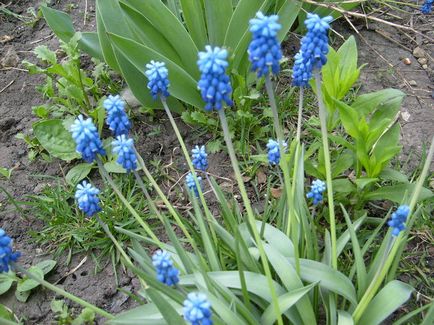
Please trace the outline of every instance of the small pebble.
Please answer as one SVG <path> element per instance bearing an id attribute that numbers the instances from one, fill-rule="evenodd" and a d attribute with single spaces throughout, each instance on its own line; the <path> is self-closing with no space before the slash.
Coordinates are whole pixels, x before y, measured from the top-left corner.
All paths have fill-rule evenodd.
<path id="1" fill-rule="evenodd" d="M 411 64 L 411 60 L 409 58 L 405 58 L 404 57 L 403 62 L 405 65 L 410 65 Z"/>
<path id="2" fill-rule="evenodd" d="M 422 68 L 426 70 L 427 68 L 428 70 L 428 66 L 429 65 L 426 64 L 422 65 Z"/>
<path id="3" fill-rule="evenodd" d="M 421 58 L 425 56 L 425 52 L 422 48 L 418 47 L 416 47 L 413 51 L 413 55 L 417 58 Z"/>
<path id="4" fill-rule="evenodd" d="M 417 86 L 417 82 L 414 80 L 410 80 L 409 83 L 411 86 Z"/>
<path id="5" fill-rule="evenodd" d="M 427 59 L 425 58 L 419 58 L 418 61 L 421 65 L 423 65 L 427 64 Z"/>

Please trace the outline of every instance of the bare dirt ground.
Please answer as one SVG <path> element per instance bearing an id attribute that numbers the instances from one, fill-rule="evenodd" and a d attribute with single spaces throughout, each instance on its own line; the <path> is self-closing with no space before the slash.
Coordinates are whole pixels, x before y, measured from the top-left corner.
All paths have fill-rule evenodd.
<path id="1" fill-rule="evenodd" d="M 391 87 L 400 89 L 407 94 L 399 119 L 402 126 L 402 142 L 404 146 L 404 154 L 413 153 L 417 163 L 424 148 L 434 134 L 434 78 L 433 74 L 434 60 L 434 16 L 421 16 L 415 9 L 407 8 L 407 13 L 389 11 L 380 17 L 399 24 L 413 27 L 430 39 L 410 31 L 360 19 L 352 21 L 359 35 L 345 22 L 335 29 L 344 36 L 355 34 L 359 47 L 359 64 L 368 63 L 361 76 L 361 93 Z M 59 162 L 46 163 L 41 160 L 30 162 L 27 157 L 27 145 L 14 137 L 19 131 L 28 134 L 35 119 L 32 114 L 31 107 L 44 102 L 35 88 L 42 80 L 40 76 L 29 76 L 20 63 L 24 59 L 36 61 L 30 50 L 43 43 L 52 49 L 58 48 L 58 42 L 42 19 L 33 28 L 24 25 L 18 20 L 0 15 L 0 40 L 5 36 L 13 37 L 9 41 L 0 42 L 0 84 L 0 167 L 15 168 L 9 182 L 0 176 L 0 186 L 18 200 L 24 199 L 25 195 L 41 192 L 40 182 L 32 175 L 60 175 Z M 74 272 L 70 272 L 82 261 L 83 256 L 75 256 L 68 268 L 61 260 L 48 279 L 51 283 L 60 280 L 60 285 L 67 290 L 113 313 L 117 313 L 129 307 L 134 303 L 118 290 L 113 281 L 113 270 L 110 264 L 99 273 L 94 274 L 94 264 L 90 258 Z M 9 204 L 6 195 L 0 191 L 0 227 L 5 229 L 13 238 L 16 246 L 23 254 L 22 263 L 27 266 L 47 258 L 42 249 L 34 244 L 27 233 L 28 229 L 39 230 L 42 224 L 34 219 L 24 220 Z M 6 295 L 0 296 L 0 302 L 10 308 L 29 324 L 47 324 L 51 322 L 50 303 L 54 296 L 51 292 L 40 290 L 32 295 L 26 304 L 16 301 L 12 290 Z M 94 0 L 76 1 L 71 13 L 77 30 L 95 30 L 94 9 Z M 166 157 L 179 156 L 179 149 L 174 148 L 175 138 L 167 123 L 162 126 L 162 140 L 142 149 L 157 154 L 163 151 Z M 37 6 L 39 0 L 17 1 L 0 0 L 0 5 L 9 4 L 8 9 L 16 13 L 26 15 L 27 8 Z M 139 283 L 120 269 L 119 287 L 129 291 L 139 288 Z M 219 169 L 228 165 L 224 157 L 219 157 L 211 162 L 211 172 L 228 176 Z M 59 0 L 53 7 L 62 10 L 68 9 L 71 1 Z M 83 25 L 85 3 L 90 20 Z M 183 128 L 183 134 L 189 134 L 188 128 Z"/>

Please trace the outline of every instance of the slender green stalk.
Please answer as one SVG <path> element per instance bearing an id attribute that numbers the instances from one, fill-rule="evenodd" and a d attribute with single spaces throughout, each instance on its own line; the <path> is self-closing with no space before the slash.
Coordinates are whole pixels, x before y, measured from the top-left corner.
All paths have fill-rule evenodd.
<path id="1" fill-rule="evenodd" d="M 70 300 L 86 308 L 90 309 L 96 313 L 108 319 L 113 319 L 114 316 L 107 312 L 72 294 L 67 292 L 60 288 L 29 272 L 23 267 L 20 265 L 15 263 L 11 263 L 11 266 L 16 270 L 20 272 L 41 285 L 54 292 L 61 295 Z"/>
<path id="2" fill-rule="evenodd" d="M 303 106 L 304 98 L 304 88 L 302 85 L 299 89 L 299 104 L 298 111 L 297 130 L 296 137 L 297 143 L 300 143 L 301 135 L 302 117 Z"/>
<path id="3" fill-rule="evenodd" d="M 266 275 L 272 299 L 273 306 L 277 317 L 278 324 L 283 325 L 283 322 L 281 313 L 270 269 L 261 238 L 257 229 L 255 217 L 247 194 L 239 167 L 232 141 L 230 137 L 229 129 L 224 109 L 220 109 L 218 112 L 222 127 L 225 140 L 232 165 L 239 188 L 248 217 L 248 220 L 261 257 L 261 261 Z"/>
<path id="4" fill-rule="evenodd" d="M 140 217 L 136 210 L 135 210 L 124 196 L 115 183 L 106 170 L 102 162 L 98 156 L 96 159 L 99 170 L 102 176 L 109 184 L 121 200 L 122 202 L 127 208 L 137 221 L 143 228 L 150 237 L 158 243 L 161 244 L 160 240 L 158 238 L 150 228 L 148 224 Z"/>
<path id="5" fill-rule="evenodd" d="M 152 212 L 156 214 L 159 220 L 162 221 L 162 217 L 159 210 L 158 210 L 147 189 L 142 179 L 138 173 L 137 171 L 133 171 L 133 173 L 139 186 L 144 194 L 147 200 L 147 202 L 150 207 Z"/>
<path id="6" fill-rule="evenodd" d="M 271 80 L 269 73 L 266 77 L 265 82 L 266 88 L 270 102 L 271 110 L 272 108 L 275 129 L 281 157 L 280 165 L 283 171 L 284 181 L 282 185 L 284 186 L 286 192 L 287 212 L 287 218 L 284 223 L 284 227 L 286 228 L 286 234 L 291 237 L 294 247 L 296 270 L 298 274 L 300 272 L 299 255 L 298 221 L 294 213 L 293 194 L 293 190 L 291 193 L 292 183 L 291 185 L 289 166 L 284 156 L 285 150 L 283 143 L 285 142 L 283 130 L 281 127 L 278 112 L 275 96 Z"/>
<path id="7" fill-rule="evenodd" d="M 86 113 L 89 113 L 91 106 L 89 98 L 87 93 L 84 87 L 84 85 L 82 79 L 80 65 L 79 61 L 77 59 L 76 64 L 76 65 L 78 72 L 80 87 L 82 91 L 83 95 L 84 98 L 87 106 L 86 111 Z"/>
<path id="8" fill-rule="evenodd" d="M 332 267 L 337 270 L 337 250 L 336 227 L 335 212 L 333 194 L 332 177 L 329 146 L 328 140 L 327 121 L 327 114 L 325 106 L 323 101 L 321 89 L 321 79 L 320 72 L 316 71 L 314 74 L 316 84 L 317 96 L 319 108 L 319 113 L 321 128 L 323 147 L 325 164 L 326 174 L 327 193 L 329 209 L 329 218 L 331 238 L 332 251 L 331 252 Z"/>

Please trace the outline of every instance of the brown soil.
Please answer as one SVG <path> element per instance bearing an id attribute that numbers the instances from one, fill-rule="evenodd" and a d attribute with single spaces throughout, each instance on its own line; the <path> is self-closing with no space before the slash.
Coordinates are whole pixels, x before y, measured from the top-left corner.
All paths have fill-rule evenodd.
<path id="1" fill-rule="evenodd" d="M 368 63 L 361 76 L 361 93 L 391 87 L 402 89 L 407 95 L 401 113 L 403 153 L 412 152 L 419 158 L 424 144 L 428 143 L 434 134 L 433 83 L 433 62 L 434 43 L 408 32 L 414 39 L 409 38 L 399 29 L 390 27 L 378 23 L 366 25 L 363 19 L 354 23 L 363 39 L 356 35 L 359 47 L 359 64 Z M 13 68 L 0 68 L 0 167 L 15 168 L 9 182 L 0 177 L 0 185 L 17 200 L 22 200 L 26 195 L 41 192 L 40 180 L 32 176 L 38 174 L 59 176 L 60 172 L 59 165 L 66 171 L 71 167 L 62 162 L 46 163 L 38 159 L 30 163 L 27 157 L 27 145 L 14 137 L 18 133 L 30 134 L 32 123 L 36 120 L 31 113 L 31 107 L 44 102 L 34 87 L 43 81 L 41 76 L 30 76 L 27 72 L 19 70 L 22 59 L 36 61 L 30 51 L 42 43 L 55 50 L 58 46 L 58 42 L 42 19 L 32 29 L 16 20 L 0 15 L 0 37 L 11 36 L 11 40 L 0 44 L 0 58 L 8 57 Z M 113 280 L 114 276 L 111 263 L 98 273 L 94 274 L 94 264 L 90 258 L 72 274 L 65 276 L 80 263 L 84 256 L 76 255 L 69 266 L 65 266 L 62 259 L 47 280 L 51 282 L 59 281 L 63 288 L 114 314 L 131 307 L 134 303 L 118 290 Z M 27 233 L 28 229 L 37 230 L 43 226 L 33 218 L 26 220 L 13 210 L 4 193 L 0 191 L 0 227 L 5 229 L 14 240 L 16 248 L 23 253 L 22 263 L 27 266 L 50 257 L 43 254 L 43 250 L 35 245 Z M 161 119 L 161 135 L 156 139 L 147 139 L 147 132 L 153 128 L 147 121 L 137 121 L 136 128 L 140 136 L 139 151 L 149 153 L 149 157 L 161 155 L 163 163 L 173 170 L 188 170 L 180 158 L 180 149 L 168 121 Z M 47 324 L 51 322 L 50 303 L 54 296 L 51 292 L 39 288 L 24 305 L 15 299 L 12 289 L 8 294 L 0 296 L 0 303 L 9 307 L 28 324 Z M 398 22 L 405 25 L 411 20 L 414 27 L 434 39 L 434 16 L 422 16 L 411 9 L 407 9 L 411 14 L 399 14 L 403 19 Z M 78 1 L 71 13 L 76 28 L 80 30 L 95 30 L 94 0 L 89 0 L 87 11 L 90 19 L 83 26 L 84 1 Z M 230 178 L 222 181 L 231 186 L 230 167 L 225 154 L 215 155 L 210 162 L 210 173 Z M 128 274 L 119 269 L 119 287 L 129 291 L 139 289 L 139 283 Z M 7 7 L 14 12 L 26 15 L 27 8 L 37 6 L 38 0 L 17 0 Z M 412 54 L 416 46 L 423 49 L 427 67 L 423 67 Z M 198 142 L 187 126 L 182 126 L 182 132 L 190 146 Z M 348 25 L 340 25 L 337 30 L 345 36 L 355 33 Z M 60 0 L 53 6 L 64 11 L 72 1 Z M 411 61 L 410 66 L 403 63 L 405 57 Z M 10 2 L 0 0 L 0 4 Z M 386 14 L 385 19 L 392 20 Z"/>

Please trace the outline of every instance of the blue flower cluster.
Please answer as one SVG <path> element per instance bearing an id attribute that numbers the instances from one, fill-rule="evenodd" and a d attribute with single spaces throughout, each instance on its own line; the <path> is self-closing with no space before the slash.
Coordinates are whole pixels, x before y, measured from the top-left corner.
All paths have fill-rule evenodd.
<path id="1" fill-rule="evenodd" d="M 103 105 L 107 113 L 107 117 L 106 122 L 112 132 L 116 137 L 123 134 L 127 135 L 131 127 L 130 122 L 126 113 L 125 112 L 125 103 L 119 95 L 114 96 L 110 95 L 104 100 Z"/>
<path id="2" fill-rule="evenodd" d="M 391 220 L 388 221 L 388 225 L 392 228 L 392 235 L 394 236 L 398 236 L 401 231 L 405 230 L 405 223 L 407 220 L 410 210 L 409 206 L 405 205 L 402 205 L 398 207 L 398 208 L 393 214 L 392 212 Z"/>
<path id="3" fill-rule="evenodd" d="M 84 120 L 83 116 L 79 115 L 78 117 L 72 125 L 70 129 L 72 133 L 72 136 L 75 141 L 77 146 L 76 148 L 77 152 L 81 154 L 83 159 L 87 162 L 90 163 L 94 161 L 96 157 L 96 154 L 105 155 L 105 151 L 103 148 L 102 143 L 100 138 L 96 127 L 93 123 L 91 118 Z"/>
<path id="4" fill-rule="evenodd" d="M 76 201 L 77 199 L 79 209 L 83 211 L 88 217 L 92 217 L 96 213 L 102 210 L 99 205 L 99 201 L 98 194 L 101 192 L 97 188 L 92 186 L 91 184 L 86 181 L 81 182 L 83 183 L 77 185 L 75 196 Z"/>
<path id="5" fill-rule="evenodd" d="M 432 8 L 434 1 L 434 0 L 425 0 L 424 4 L 421 7 L 421 12 L 424 14 L 430 14 L 432 12 Z"/>
<path id="6" fill-rule="evenodd" d="M 188 294 L 187 298 L 184 302 L 183 312 L 184 318 L 188 322 L 193 325 L 211 325 L 214 323 L 211 319 L 212 312 L 211 309 L 211 305 L 207 298 L 207 296 L 202 293 L 192 292 Z"/>
<path id="7" fill-rule="evenodd" d="M 280 66 L 279 62 L 282 57 L 282 54 L 280 44 L 277 38 L 277 32 L 281 29 L 281 25 L 278 22 L 279 17 L 276 15 L 266 16 L 261 12 L 257 12 L 256 17 L 250 20 L 250 31 L 252 34 L 252 40 L 248 49 L 249 59 L 252 64 L 252 71 L 257 72 L 257 76 L 260 77 L 268 75 L 271 70 L 274 75 L 280 72 Z"/>
<path id="8" fill-rule="evenodd" d="M 0 273 L 7 272 L 9 271 L 11 262 L 16 262 L 20 256 L 20 252 L 14 252 L 12 248 L 12 239 L 8 236 L 4 230 L 0 228 Z"/>
<path id="9" fill-rule="evenodd" d="M 128 138 L 124 135 L 119 135 L 112 143 L 112 147 L 113 145 L 112 152 L 118 155 L 117 162 L 119 164 L 125 169 L 129 172 L 137 168 L 137 158 L 135 153 L 133 139 Z"/>
<path id="10" fill-rule="evenodd" d="M 186 185 L 189 190 L 194 192 L 197 198 L 199 195 L 199 191 L 197 187 L 192 173 L 191 172 L 187 174 L 186 179 Z M 196 176 L 198 180 L 200 186 L 202 186 L 202 179 L 200 176 Z"/>
<path id="11" fill-rule="evenodd" d="M 323 200 L 323 196 L 322 194 L 326 189 L 326 183 L 318 179 L 317 179 L 312 182 L 310 193 L 309 191 L 307 194 L 307 198 L 313 198 L 313 204 L 315 205 L 319 203 Z"/>
<path id="12" fill-rule="evenodd" d="M 167 251 L 159 250 L 153 254 L 152 259 L 153 264 L 156 269 L 157 275 L 157 280 L 169 286 L 176 285 L 179 281 L 179 270 L 173 266 L 173 261 L 172 263 L 170 252 L 169 254 Z"/>
<path id="13" fill-rule="evenodd" d="M 328 37 L 327 32 L 330 27 L 329 23 L 334 19 L 330 16 L 322 18 L 315 14 L 308 13 L 305 22 L 307 29 L 307 34 L 301 39 L 301 48 L 299 52 L 295 57 L 295 63 L 293 69 L 293 85 L 298 86 L 307 86 L 312 76 L 313 70 L 320 69 L 327 62 L 328 44 Z"/>
<path id="14" fill-rule="evenodd" d="M 228 56 L 227 50 L 216 47 L 213 48 L 209 45 L 205 47 L 205 52 L 199 52 L 197 64 L 201 73 L 201 77 L 198 83 L 198 87 L 201 92 L 201 95 L 206 104 L 205 109 L 209 111 L 213 109 L 219 110 L 223 108 L 224 103 L 229 106 L 233 105 L 231 98 L 232 89 L 229 78 L 226 74 L 226 68 L 228 67 L 227 54 Z"/>
<path id="15" fill-rule="evenodd" d="M 268 150 L 268 160 L 271 165 L 275 165 L 279 164 L 281 155 L 280 154 L 280 147 L 278 142 L 270 138 L 266 146 Z M 282 144 L 286 151 L 287 143 L 284 142 Z"/>
<path id="16" fill-rule="evenodd" d="M 169 83 L 168 74 L 168 70 L 163 62 L 152 61 L 146 65 L 146 69 L 145 74 L 149 80 L 147 86 L 151 93 L 155 101 L 159 97 L 157 96 L 167 97 L 170 95 L 168 91 Z"/>
<path id="17" fill-rule="evenodd" d="M 193 150 L 192 148 L 192 160 L 193 166 L 197 169 L 204 171 L 208 168 L 208 162 L 206 150 L 204 145 L 203 144 L 200 148 L 197 144 Z"/>

